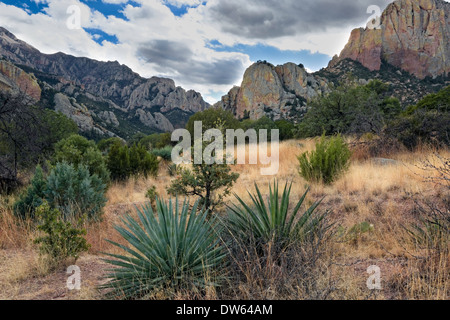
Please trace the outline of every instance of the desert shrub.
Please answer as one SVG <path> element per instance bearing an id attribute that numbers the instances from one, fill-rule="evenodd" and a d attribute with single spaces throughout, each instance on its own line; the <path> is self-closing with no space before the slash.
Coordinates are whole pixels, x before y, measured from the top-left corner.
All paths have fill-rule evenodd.
<path id="1" fill-rule="evenodd" d="M 351 152 L 344 140 L 340 135 L 329 138 L 327 138 L 323 135 L 318 143 L 316 143 L 316 149 L 311 152 L 306 152 L 299 156 L 299 160 L 300 168 L 299 172 L 302 177 L 311 182 L 322 182 L 326 184 L 329 184 L 335 181 L 344 171 L 348 169 L 351 156 Z"/>
<path id="2" fill-rule="evenodd" d="M 286 140 L 293 139 L 294 135 L 294 131 L 295 127 L 293 123 L 286 120 L 279 120 L 275 122 L 275 124 L 280 131 L 280 140 Z"/>
<path id="3" fill-rule="evenodd" d="M 103 139 L 98 142 L 97 146 L 100 151 L 106 154 L 108 154 L 110 150 L 113 145 L 117 144 L 122 146 L 125 145 L 125 141 L 117 137 L 113 137 L 111 138 Z"/>
<path id="4" fill-rule="evenodd" d="M 168 166 L 168 173 L 170 177 L 173 177 L 177 175 L 178 171 L 178 166 L 175 164 L 173 163 Z"/>
<path id="5" fill-rule="evenodd" d="M 269 187 L 269 195 L 266 204 L 262 195 L 257 185 L 255 183 L 256 194 L 249 193 L 252 201 L 250 205 L 246 203 L 237 195 L 234 195 L 238 201 L 239 205 L 234 204 L 230 208 L 227 223 L 231 232 L 237 239 L 241 239 L 248 243 L 251 242 L 266 244 L 272 241 L 282 250 L 286 248 L 292 243 L 299 240 L 303 240 L 307 237 L 313 234 L 324 218 L 327 213 L 321 214 L 316 214 L 316 210 L 321 201 L 316 202 L 299 217 L 298 216 L 302 205 L 307 195 L 308 189 L 300 199 L 291 213 L 289 209 L 292 184 L 286 184 L 280 199 L 279 194 L 278 183 L 274 181 L 274 185 Z"/>
<path id="6" fill-rule="evenodd" d="M 172 159 L 172 147 L 170 146 L 168 146 L 161 149 L 154 149 L 150 152 L 157 157 L 159 157 L 166 161 L 171 161 Z"/>
<path id="7" fill-rule="evenodd" d="M 340 133 L 361 135 L 369 132 L 375 134 L 380 134 L 386 123 L 401 112 L 401 106 L 399 100 L 389 96 L 389 86 L 378 80 L 373 80 L 366 85 L 361 86 L 353 82 L 344 82 L 332 91 L 311 101 L 309 110 L 302 121 L 297 127 L 296 132 L 296 136 L 300 138 L 319 136 L 324 130 L 327 135 L 332 135 Z"/>
<path id="8" fill-rule="evenodd" d="M 166 291 L 187 290 L 217 285 L 224 261 L 225 253 L 214 230 L 215 220 L 207 221 L 207 211 L 197 211 L 198 201 L 190 211 L 188 202 L 184 202 L 181 209 L 178 201 L 166 203 L 158 199 L 156 214 L 149 204 L 136 212 L 139 218 L 138 222 L 129 215 L 122 220 L 124 226 L 115 226 L 117 230 L 127 243 L 127 245 L 122 245 L 114 242 L 110 242 L 124 251 L 126 255 L 108 254 L 112 259 L 105 260 L 114 267 L 106 277 L 111 280 L 101 288 L 111 289 L 111 296 L 127 299 L 143 297 L 157 289 Z"/>
<path id="9" fill-rule="evenodd" d="M 110 179 L 110 175 L 107 166 L 106 161 L 101 152 L 98 148 L 94 141 L 90 141 L 84 137 L 77 135 L 73 135 L 57 143 L 55 147 L 55 153 L 53 163 L 66 162 L 74 165 L 76 169 L 80 166 L 86 166 L 91 174 L 95 174 L 102 179 L 103 183 L 108 183 Z"/>
<path id="10" fill-rule="evenodd" d="M 47 202 L 44 201 L 42 205 L 37 208 L 36 213 L 37 217 L 41 220 L 41 224 L 37 228 L 46 235 L 36 239 L 35 243 L 40 245 L 40 251 L 42 255 L 48 255 L 52 262 L 57 264 L 69 258 L 77 260 L 82 252 L 88 251 L 90 246 L 84 237 L 86 234 L 86 230 L 74 226 L 69 222 L 63 222 L 61 212 L 57 209 L 52 209 Z M 82 225 L 82 221 L 80 218 L 78 225 Z"/>
<path id="11" fill-rule="evenodd" d="M 157 197 L 158 199 L 159 195 L 156 190 L 156 186 L 153 186 L 149 188 L 146 193 L 146 198 L 149 199 L 150 202 L 152 206 L 152 208 L 155 208 Z"/>
<path id="12" fill-rule="evenodd" d="M 107 162 L 109 170 L 111 174 L 111 178 L 116 181 L 123 181 L 132 176 L 136 177 L 140 175 L 144 176 L 146 178 L 149 176 L 157 176 L 159 169 L 159 162 L 156 156 L 150 153 L 141 145 L 133 145 L 131 148 L 127 146 L 122 146 L 118 144 L 114 144 L 111 148 L 109 153 Z"/>
<path id="13" fill-rule="evenodd" d="M 51 207 L 59 209 L 65 218 L 79 217 L 85 215 L 90 219 L 97 219 L 101 214 L 106 201 L 105 194 L 106 186 L 100 178 L 96 175 L 91 175 L 85 166 L 80 166 L 76 168 L 66 162 L 56 164 L 56 165 L 47 178 L 47 188 L 45 193 L 45 197 Z"/>
<path id="14" fill-rule="evenodd" d="M 143 137 L 137 141 L 135 142 L 144 146 L 147 150 L 158 149 L 162 149 L 166 147 L 170 147 L 172 144 L 171 138 L 171 134 L 169 133 L 165 133 L 161 134 L 154 134 L 147 136 Z"/>
<path id="15" fill-rule="evenodd" d="M 14 205 L 14 211 L 15 215 L 23 219 L 29 218 L 34 219 L 35 215 L 35 209 L 42 205 L 45 198 L 45 194 L 47 187 L 47 185 L 42 168 L 37 165 L 33 179 L 31 181 L 30 185 L 27 189 L 19 198 Z"/>
<path id="16" fill-rule="evenodd" d="M 435 110 L 426 111 L 422 109 L 417 109 L 412 114 L 404 115 L 394 120 L 385 128 L 384 132 L 387 136 L 395 138 L 410 150 L 413 150 L 422 143 L 435 145 L 439 147 L 443 145 L 450 146 L 450 126 L 448 125 L 450 122 L 450 114 L 447 112 L 442 112 Z"/>
<path id="17" fill-rule="evenodd" d="M 187 123 L 186 128 L 190 133 L 192 138 L 194 137 L 194 128 L 195 122 L 200 121 L 202 122 L 202 132 L 208 131 L 206 130 L 211 129 L 218 129 L 222 130 L 231 129 L 236 129 L 240 128 L 240 124 L 238 120 L 234 116 L 231 112 L 224 110 L 220 108 L 210 108 L 202 112 L 199 112 L 192 116 Z"/>

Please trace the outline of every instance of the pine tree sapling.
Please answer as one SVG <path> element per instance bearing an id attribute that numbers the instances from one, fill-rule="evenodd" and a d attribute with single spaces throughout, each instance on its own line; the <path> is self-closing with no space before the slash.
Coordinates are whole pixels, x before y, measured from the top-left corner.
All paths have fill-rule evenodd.
<path id="1" fill-rule="evenodd" d="M 46 235 L 36 239 L 35 243 L 40 245 L 40 251 L 42 255 L 48 255 L 52 262 L 58 264 L 69 258 L 73 258 L 76 261 L 81 253 L 89 250 L 90 246 L 84 237 L 86 234 L 86 230 L 75 227 L 69 222 L 62 221 L 62 215 L 58 209 L 51 209 L 48 203 L 44 202 L 36 211 L 37 217 L 41 220 L 41 224 L 38 226 L 38 230 L 42 231 Z M 82 219 L 79 219 L 78 225 L 82 225 Z"/>

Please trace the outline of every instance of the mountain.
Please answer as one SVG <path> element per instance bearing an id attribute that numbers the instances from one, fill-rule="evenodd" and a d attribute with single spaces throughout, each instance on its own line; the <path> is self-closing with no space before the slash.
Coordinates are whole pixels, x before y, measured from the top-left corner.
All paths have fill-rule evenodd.
<path id="1" fill-rule="evenodd" d="M 352 33 L 349 41 L 339 57 L 335 56 L 328 67 L 309 75 L 302 66 L 291 63 L 276 67 L 266 62 L 260 62 L 252 65 L 245 73 L 241 87 L 235 87 L 215 105 L 231 111 L 239 118 L 259 119 L 264 116 L 268 116 L 275 120 L 282 118 L 297 122 L 308 111 L 307 104 L 311 99 L 328 91 L 350 76 L 361 84 L 366 84 L 374 78 L 390 84 L 390 94 L 398 98 L 404 106 L 415 104 L 425 95 L 436 92 L 450 83 L 450 62 L 449 27 L 450 4 L 440 0 L 400 0 L 392 3 L 385 9 L 380 20 L 381 24 L 379 29 L 355 29 Z"/>
<path id="2" fill-rule="evenodd" d="M 307 102 L 313 98 L 326 92 L 329 90 L 328 81 L 322 77 L 309 74 L 302 65 L 297 65 L 293 63 L 288 63 L 283 65 L 275 66 L 269 63 L 260 61 L 254 64 L 247 69 L 244 75 L 243 81 L 241 87 L 235 87 L 214 106 L 231 111 L 238 118 L 243 118 L 258 119 L 266 115 L 275 120 L 284 119 L 289 119 L 293 120 L 298 119 L 307 111 Z"/>
<path id="3" fill-rule="evenodd" d="M 126 66 L 116 62 L 102 62 L 87 58 L 76 57 L 62 53 L 50 54 L 44 54 L 35 48 L 17 38 L 7 30 L 0 27 L 0 57 L 8 61 L 24 72 L 36 78 L 42 91 L 41 103 L 65 114 L 76 122 L 82 131 L 102 136 L 119 136 L 123 138 L 128 138 L 138 132 L 150 133 L 155 132 L 169 132 L 179 127 L 183 127 L 191 115 L 208 108 L 209 104 L 204 101 L 201 94 L 192 90 L 188 91 L 176 86 L 173 80 L 164 78 L 153 77 L 149 79 L 143 78 Z"/>
<path id="4" fill-rule="evenodd" d="M 350 39 L 338 58 L 336 55 L 330 63 L 330 67 L 347 58 L 357 61 L 372 71 L 379 71 L 383 62 L 408 72 L 420 79 L 450 74 L 450 4 L 442 0 L 398 0 L 388 5 L 381 17 L 380 24 L 378 28 L 355 29 L 351 34 Z"/>
<path id="5" fill-rule="evenodd" d="M 28 74 L 21 69 L 17 67 L 11 63 L 5 60 L 0 60 L 0 90 L 9 90 L 17 92 L 19 91 L 23 92 L 29 96 L 35 101 L 39 101 L 41 97 L 41 89 L 36 78 L 32 75 Z"/>

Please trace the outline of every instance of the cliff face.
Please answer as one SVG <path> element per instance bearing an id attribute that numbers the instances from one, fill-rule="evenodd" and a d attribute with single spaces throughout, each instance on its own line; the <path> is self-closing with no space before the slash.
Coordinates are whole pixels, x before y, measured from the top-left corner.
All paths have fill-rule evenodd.
<path id="1" fill-rule="evenodd" d="M 383 61 L 410 73 L 423 80 L 427 76 L 436 77 L 443 74 L 447 76 L 450 72 L 450 4 L 442 0 L 398 0 L 390 4 L 382 14 L 380 29 L 357 29 L 352 32 L 349 42 L 338 57 L 334 57 L 330 63 L 330 67 L 347 58 L 357 61 L 372 71 L 379 70 Z"/>
<path id="2" fill-rule="evenodd" d="M 148 128 L 160 131 L 170 131 L 174 129 L 174 125 L 165 116 L 168 112 L 180 125 L 187 121 L 190 115 L 210 107 L 196 91 L 187 91 L 180 87 L 176 87 L 173 80 L 155 77 L 148 79 L 141 77 L 125 65 L 121 65 L 117 62 L 102 62 L 86 58 L 80 58 L 60 53 L 49 55 L 43 54 L 28 44 L 18 39 L 6 29 L 0 27 L 0 55 L 14 64 L 30 68 L 43 74 L 42 81 L 48 86 L 78 100 L 77 96 L 89 96 L 89 101 L 96 100 L 96 105 L 109 106 L 98 111 L 102 113 L 98 119 L 114 126 L 118 121 L 111 120 L 110 111 L 116 116 L 117 110 L 128 113 L 123 121 L 131 121 L 135 119 Z M 46 81 L 49 76 L 53 77 L 52 81 Z M 104 111 L 108 114 L 106 121 Z M 131 123 L 129 127 L 135 127 Z"/>
<path id="3" fill-rule="evenodd" d="M 236 117 L 241 118 L 248 116 L 252 119 L 259 119 L 266 115 L 276 120 L 281 119 L 287 119 L 296 120 L 300 115 L 306 111 L 306 102 L 328 90 L 328 86 L 325 79 L 308 74 L 304 68 L 293 63 L 289 63 L 276 67 L 268 63 L 260 62 L 254 64 L 247 69 L 240 87 L 235 87 L 214 106 L 232 111 Z"/>
<path id="4" fill-rule="evenodd" d="M 17 90 L 21 91 L 30 97 L 39 102 L 41 95 L 41 90 L 36 78 L 32 75 L 28 74 L 21 69 L 10 63 L 4 60 L 0 60 L 0 89 L 10 90 L 17 91 Z"/>

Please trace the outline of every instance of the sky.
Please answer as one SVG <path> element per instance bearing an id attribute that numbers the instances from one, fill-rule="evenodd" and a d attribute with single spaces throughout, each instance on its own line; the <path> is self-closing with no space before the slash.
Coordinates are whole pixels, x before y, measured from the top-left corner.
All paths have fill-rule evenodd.
<path id="1" fill-rule="evenodd" d="M 347 42 L 352 29 L 365 26 L 373 14 L 381 13 L 392 0 L 170 0 L 25 0 L 21 1 L 0 0 L 0 25 L 45 54 L 60 52 L 105 61 L 117 61 L 128 66 L 144 77 L 160 76 L 174 79 L 178 86 L 199 91 L 208 103 L 215 103 L 235 85 L 240 85 L 245 69 L 258 60 L 266 60 L 276 65 L 288 62 L 301 63 L 310 71 L 316 71 L 326 66 L 333 55 L 339 54 Z M 380 11 L 367 10 L 373 5 L 378 6 Z"/>

